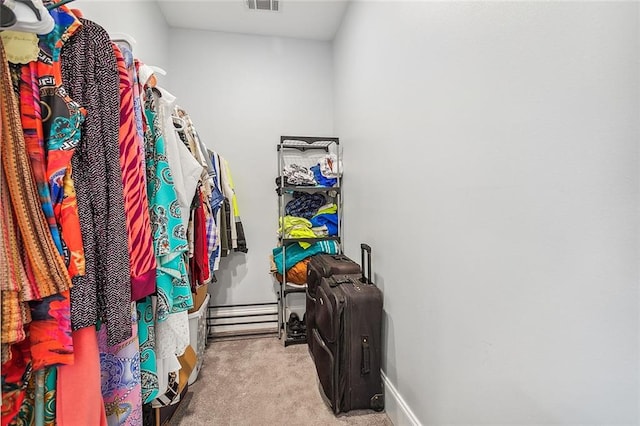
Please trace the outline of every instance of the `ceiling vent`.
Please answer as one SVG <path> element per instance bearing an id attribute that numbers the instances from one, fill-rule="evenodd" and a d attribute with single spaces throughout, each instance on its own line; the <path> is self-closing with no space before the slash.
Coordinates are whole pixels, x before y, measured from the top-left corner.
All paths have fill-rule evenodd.
<path id="1" fill-rule="evenodd" d="M 279 11 L 279 0 L 245 0 L 245 3 L 250 10 Z"/>

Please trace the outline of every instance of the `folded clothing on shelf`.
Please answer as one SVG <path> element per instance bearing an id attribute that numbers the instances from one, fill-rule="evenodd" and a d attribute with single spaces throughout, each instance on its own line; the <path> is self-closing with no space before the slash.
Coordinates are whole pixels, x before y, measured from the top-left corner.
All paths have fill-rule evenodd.
<path id="1" fill-rule="evenodd" d="M 294 191 L 292 200 L 288 202 L 285 208 L 285 212 L 287 215 L 310 219 L 318 212 L 318 209 L 326 203 L 326 197 L 322 194 L 317 193 L 311 194 L 298 191 Z"/>
<path id="2" fill-rule="evenodd" d="M 338 217 L 337 213 L 323 213 L 315 216 L 311 219 L 311 223 L 313 227 L 317 227 L 326 226 L 329 236 L 333 236 L 338 234 Z"/>
<path id="3" fill-rule="evenodd" d="M 319 164 L 310 168 L 310 169 L 313 173 L 314 177 L 316 181 L 319 185 L 327 187 L 331 187 L 335 186 L 337 182 L 337 178 L 328 178 L 323 175 L 320 169 L 321 169 Z"/>
<path id="4" fill-rule="evenodd" d="M 337 213 L 337 205 L 334 203 L 329 203 L 320 207 L 317 212 L 316 215 L 322 214 L 326 214 Z"/>
<path id="5" fill-rule="evenodd" d="M 304 218 L 293 216 L 286 216 L 280 219 L 280 227 L 278 230 L 278 234 L 282 233 L 285 238 L 317 238 L 311 228 L 311 222 Z M 300 242 L 299 244 L 304 248 L 307 248 L 311 245 L 308 243 Z"/>
<path id="6" fill-rule="evenodd" d="M 285 282 L 295 284 L 302 285 L 306 284 L 307 276 L 307 266 L 310 260 L 311 259 L 307 258 L 297 263 L 287 271 L 286 276 Z M 274 275 L 279 282 L 283 281 L 282 280 L 282 274 L 275 272 Z"/>
<path id="7" fill-rule="evenodd" d="M 327 237 L 329 236 L 329 232 L 327 227 L 328 226 L 324 225 L 323 226 L 313 227 L 311 229 L 314 234 L 317 238 Z"/>
<path id="8" fill-rule="evenodd" d="M 293 185 L 310 185 L 314 186 L 317 184 L 314 177 L 314 173 L 306 167 L 296 164 L 291 164 L 284 167 L 283 172 L 287 182 Z"/>
<path id="9" fill-rule="evenodd" d="M 339 250 L 339 244 L 335 241 L 320 241 L 311 244 L 309 248 L 304 249 L 298 244 L 293 244 L 286 247 L 284 263 L 287 271 L 297 263 L 314 255 L 320 253 L 337 254 Z M 275 247 L 272 252 L 277 272 L 283 274 L 283 262 L 282 255 L 283 247 Z"/>
<path id="10" fill-rule="evenodd" d="M 342 172 L 342 161 L 338 166 L 338 162 L 336 154 L 332 153 L 322 158 L 318 163 L 321 174 L 326 178 L 338 178 L 338 169 Z"/>

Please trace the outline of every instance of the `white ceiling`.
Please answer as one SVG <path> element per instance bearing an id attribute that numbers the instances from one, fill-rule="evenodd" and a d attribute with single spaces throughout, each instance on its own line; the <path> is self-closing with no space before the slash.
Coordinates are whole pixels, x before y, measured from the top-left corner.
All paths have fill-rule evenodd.
<path id="1" fill-rule="evenodd" d="M 173 27 L 238 33 L 279 36 L 319 40 L 332 40 L 339 26 L 349 0 L 280 0 L 278 12 L 267 11 L 249 10 L 244 0 L 158 0 L 159 6 L 169 25 Z"/>

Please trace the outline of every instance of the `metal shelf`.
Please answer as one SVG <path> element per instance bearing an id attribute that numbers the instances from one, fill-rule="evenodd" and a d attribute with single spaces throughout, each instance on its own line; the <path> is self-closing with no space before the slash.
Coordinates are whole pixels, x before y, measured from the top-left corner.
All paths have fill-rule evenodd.
<path id="1" fill-rule="evenodd" d="M 281 196 L 284 194 L 292 194 L 293 192 L 316 193 L 327 193 L 330 197 L 334 197 L 341 193 L 341 188 L 336 186 L 337 187 L 311 186 L 293 186 L 289 185 L 284 187 L 276 187 L 276 191 L 279 196 Z M 331 194 L 331 192 L 335 192 L 335 194 Z"/>
<path id="2" fill-rule="evenodd" d="M 339 138 L 333 137 L 281 136 L 277 147 L 279 175 L 276 179 L 276 192 L 279 198 L 278 207 L 278 214 L 280 218 L 286 216 L 286 202 L 293 192 L 302 192 L 308 194 L 326 194 L 336 204 L 338 217 L 337 235 L 311 238 L 285 238 L 281 230 L 278 240 L 282 246 L 283 263 L 289 246 L 298 243 L 307 243 L 311 244 L 324 241 L 333 241 L 337 242 L 338 253 L 342 252 L 341 242 L 342 238 L 342 183 Z M 309 164 L 319 161 L 327 153 L 335 154 L 338 167 L 338 176 L 334 187 L 317 185 L 290 185 L 283 175 L 286 164 L 297 164 L 305 167 L 312 168 Z M 280 279 L 277 287 L 278 309 L 278 338 L 283 341 L 284 346 L 306 343 L 308 337 L 290 337 L 287 332 L 287 321 L 285 317 L 288 307 L 287 296 L 296 293 L 305 293 L 308 288 L 288 285 L 285 281 L 286 273 Z"/>
<path id="3" fill-rule="evenodd" d="M 284 345 L 285 347 L 293 345 L 301 344 L 305 344 L 307 343 L 306 334 L 304 337 L 298 338 L 290 338 L 288 337 L 284 339 Z"/>
<path id="4" fill-rule="evenodd" d="M 340 188 L 336 186 L 332 187 L 322 186 L 305 186 L 286 185 L 286 186 L 277 188 L 280 190 L 289 191 L 311 192 L 309 193 L 324 192 L 333 191 L 340 192 Z"/>
<path id="5" fill-rule="evenodd" d="M 280 143 L 278 146 L 278 152 L 282 149 L 296 149 L 301 151 L 312 150 L 322 150 L 327 151 L 332 144 L 339 145 L 339 138 L 335 137 L 318 137 L 296 136 L 281 136 Z"/>
<path id="6" fill-rule="evenodd" d="M 283 291 L 286 296 L 286 294 L 297 293 L 305 293 L 307 289 L 307 285 L 306 284 L 302 287 L 291 285 L 288 282 L 284 287 Z"/>

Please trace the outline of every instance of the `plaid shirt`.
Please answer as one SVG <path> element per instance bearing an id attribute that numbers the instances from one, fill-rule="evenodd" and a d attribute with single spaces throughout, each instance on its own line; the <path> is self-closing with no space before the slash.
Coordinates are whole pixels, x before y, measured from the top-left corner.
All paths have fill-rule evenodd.
<path id="1" fill-rule="evenodd" d="M 218 243 L 218 233 L 216 225 L 215 218 L 212 212 L 210 204 L 205 207 L 207 212 L 206 225 L 207 240 L 208 250 L 209 255 L 214 252 Z"/>

